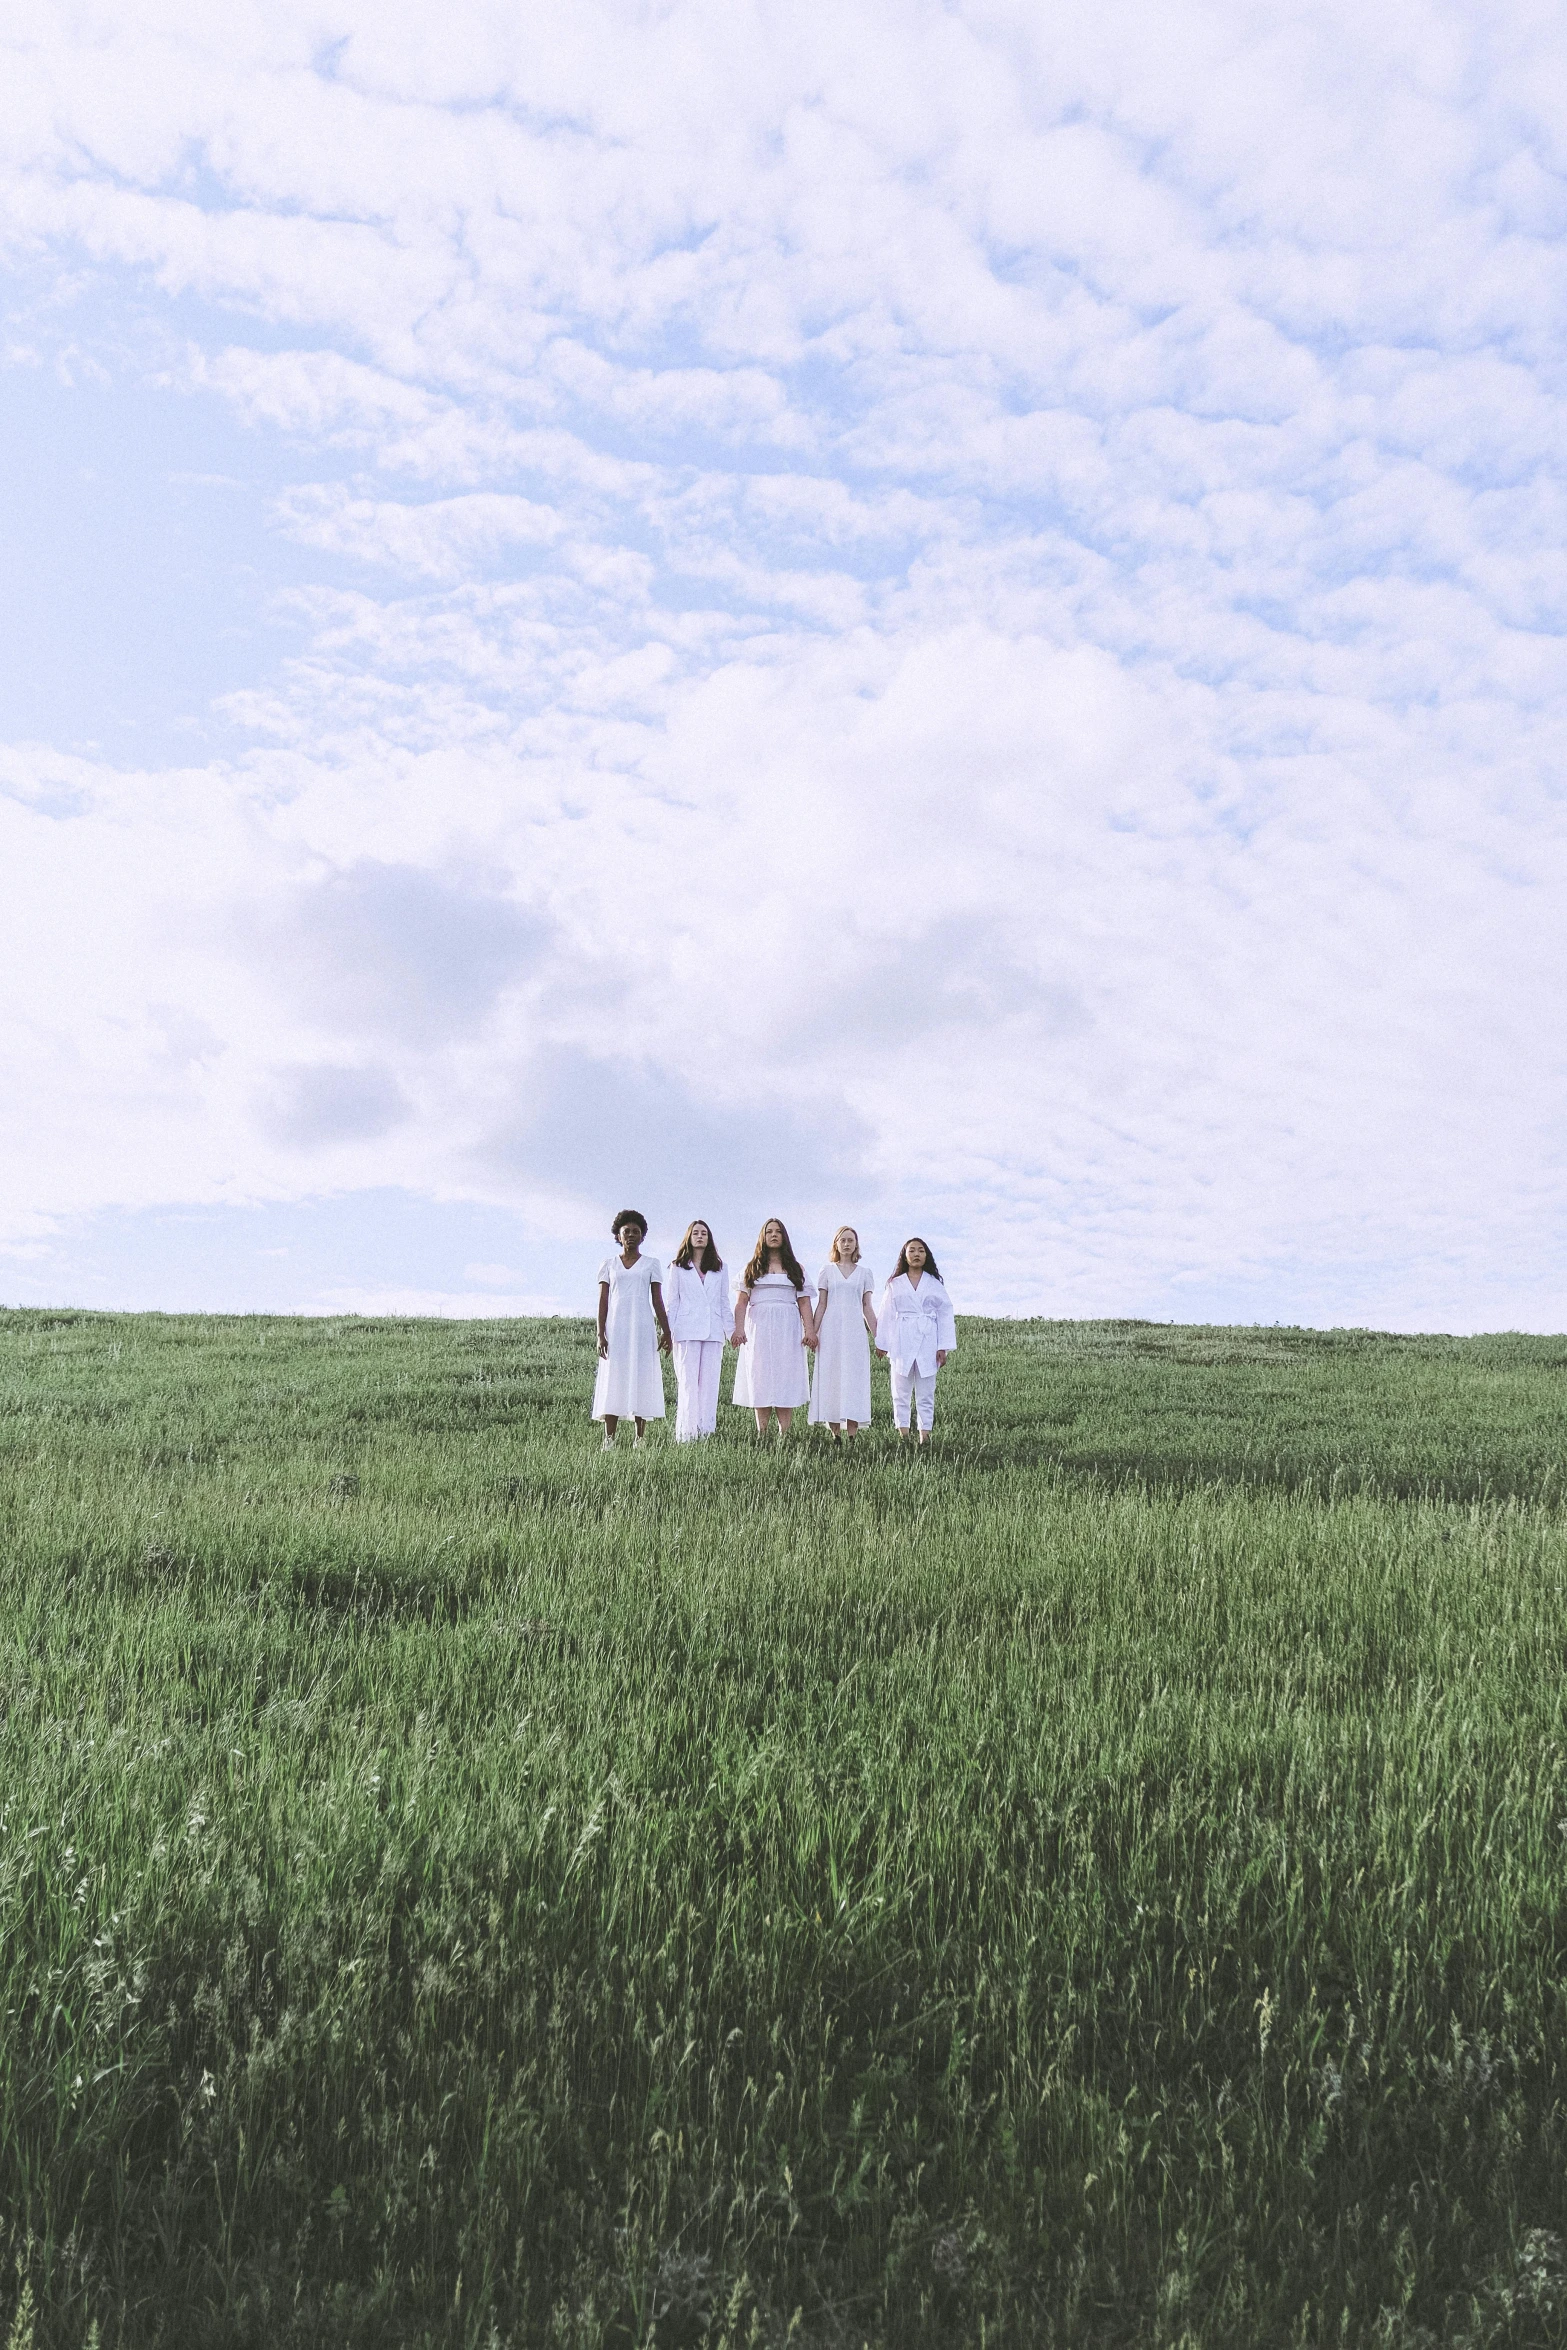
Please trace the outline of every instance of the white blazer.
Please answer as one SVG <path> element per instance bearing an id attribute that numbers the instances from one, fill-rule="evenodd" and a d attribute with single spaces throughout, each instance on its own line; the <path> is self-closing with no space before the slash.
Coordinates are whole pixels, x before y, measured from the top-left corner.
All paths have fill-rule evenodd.
<path id="1" fill-rule="evenodd" d="M 733 1330 L 733 1315 L 727 1269 L 703 1274 L 696 1268 L 670 1265 L 665 1273 L 662 1291 L 672 1338 L 676 1341 L 728 1340 Z"/>

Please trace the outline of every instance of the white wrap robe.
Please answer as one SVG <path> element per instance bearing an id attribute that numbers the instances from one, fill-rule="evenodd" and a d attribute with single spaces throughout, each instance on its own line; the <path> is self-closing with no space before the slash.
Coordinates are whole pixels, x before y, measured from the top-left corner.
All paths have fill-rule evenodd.
<path id="1" fill-rule="evenodd" d="M 950 1353 L 956 1349 L 955 1314 L 942 1281 L 926 1271 L 915 1285 L 906 1274 L 893 1275 L 884 1289 L 877 1314 L 877 1347 L 886 1352 L 891 1369 L 903 1378 L 916 1371 L 925 1376 L 933 1376 L 937 1369 L 937 1351 Z"/>

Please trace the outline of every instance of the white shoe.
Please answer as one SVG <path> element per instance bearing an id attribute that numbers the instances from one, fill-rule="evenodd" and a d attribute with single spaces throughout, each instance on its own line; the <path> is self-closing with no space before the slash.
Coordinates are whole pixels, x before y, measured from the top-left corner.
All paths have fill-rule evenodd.
<path id="1" fill-rule="evenodd" d="M 612 1451 L 615 1447 L 615 1439 L 607 1434 L 602 1441 L 601 1450 L 606 1451 Z"/>
<path id="2" fill-rule="evenodd" d="M 634 1437 L 633 1442 L 632 1449 L 642 1449 L 644 1445 L 644 1439 L 641 1437 Z"/>

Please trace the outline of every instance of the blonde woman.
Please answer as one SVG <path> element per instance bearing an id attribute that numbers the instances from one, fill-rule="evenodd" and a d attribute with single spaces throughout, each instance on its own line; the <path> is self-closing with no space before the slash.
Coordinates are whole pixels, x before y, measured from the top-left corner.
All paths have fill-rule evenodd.
<path id="1" fill-rule="evenodd" d="M 814 1317 L 817 1351 L 808 1419 L 811 1424 L 830 1426 L 835 1437 L 854 1434 L 871 1419 L 870 1353 L 861 1327 L 875 1344 L 877 1325 L 873 1306 L 874 1278 L 869 1268 L 862 1263 L 857 1232 L 846 1224 L 835 1233 L 830 1259 L 818 1273 L 818 1293 Z"/>
<path id="2" fill-rule="evenodd" d="M 815 1346 L 814 1324 L 803 1272 L 782 1222 L 774 1217 L 764 1224 L 738 1293 L 733 1342 L 739 1353 L 733 1392 L 734 1404 L 754 1409 L 758 1435 L 765 1435 L 770 1414 L 781 1437 L 791 1426 L 793 1410 L 810 1400 L 806 1350 Z"/>

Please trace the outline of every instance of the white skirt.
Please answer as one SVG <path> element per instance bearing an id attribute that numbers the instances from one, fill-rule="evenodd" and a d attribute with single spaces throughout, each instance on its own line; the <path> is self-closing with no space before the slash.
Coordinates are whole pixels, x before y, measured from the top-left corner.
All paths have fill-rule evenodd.
<path id="1" fill-rule="evenodd" d="M 863 1426 L 871 1422 L 871 1374 L 869 1342 L 857 1294 L 845 1295 L 841 1300 L 830 1300 L 821 1329 L 813 1376 L 809 1420 L 817 1424 L 853 1422 Z"/>
<path id="2" fill-rule="evenodd" d="M 802 1323 L 796 1296 L 791 1290 L 787 1296 L 771 1297 L 753 1292 L 747 1304 L 746 1341 L 739 1349 L 733 1391 L 734 1405 L 756 1408 L 797 1408 L 809 1401 L 809 1381 Z"/>
<path id="3" fill-rule="evenodd" d="M 663 1380 L 655 1330 L 649 1314 L 646 1332 L 635 1330 L 609 1331 L 609 1353 L 597 1365 L 592 1414 L 595 1421 L 610 1417 L 653 1419 L 665 1416 Z"/>

